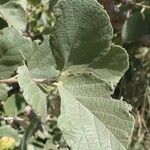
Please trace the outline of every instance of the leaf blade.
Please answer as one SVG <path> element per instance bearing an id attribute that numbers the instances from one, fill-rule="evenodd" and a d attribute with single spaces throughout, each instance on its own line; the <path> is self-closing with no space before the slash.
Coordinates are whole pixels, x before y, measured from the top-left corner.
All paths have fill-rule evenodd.
<path id="1" fill-rule="evenodd" d="M 61 69 L 62 68 L 68 64 L 87 64 L 99 54 L 102 55 L 106 54 L 107 51 L 109 51 L 111 39 L 112 39 L 112 27 L 111 27 L 109 18 L 106 12 L 98 2 L 94 0 L 81 0 L 83 1 L 77 0 L 59 0 L 54 9 L 54 14 L 56 18 L 56 22 L 52 33 L 51 40 L 51 44 L 53 52 L 57 60 L 58 65 Z M 93 20 L 94 18 L 95 22 Z M 57 58 L 60 57 L 62 58 Z M 61 63 L 63 62 L 64 64 Z"/>
<path id="2" fill-rule="evenodd" d="M 52 54 L 50 46 L 47 37 L 41 45 L 37 44 L 39 43 L 33 42 L 27 38 L 22 36 L 15 28 L 6 28 L 1 31 L 0 38 L 0 79 L 2 79 L 11 78 L 9 77 L 16 73 L 15 72 L 20 65 L 23 65 L 22 60 L 23 59 L 21 53 L 21 51 L 27 61 L 28 66 L 31 73 L 34 78 L 51 78 L 56 77 L 59 73 L 58 69 L 56 71 L 56 66 L 54 58 Z"/>
<path id="3" fill-rule="evenodd" d="M 0 101 L 5 101 L 6 100 L 8 96 L 8 92 L 10 88 L 5 84 L 0 84 Z"/>
<path id="4" fill-rule="evenodd" d="M 9 1 L 7 2 L 2 5 L 0 5 L 0 16 L 7 22 L 9 26 L 14 26 L 16 29 L 21 30 L 25 30 L 27 22 L 27 16 L 25 11 L 22 7 L 19 2 L 15 1 Z"/>
<path id="5" fill-rule="evenodd" d="M 23 95 L 26 101 L 34 110 L 39 117 L 40 115 L 41 120 L 44 122 L 46 120 L 47 114 L 47 109 L 46 94 L 41 91 L 40 89 L 32 79 L 29 72 L 27 67 L 25 65 L 20 67 L 19 67 L 17 71 L 18 73 L 18 81 L 19 85 L 23 91 Z"/>
<path id="6" fill-rule="evenodd" d="M 82 76 L 76 76 L 71 79 L 66 80 L 66 83 L 62 82 L 58 87 L 62 102 L 61 115 L 58 119 L 58 125 L 62 130 L 65 138 L 68 143 L 72 149 L 79 149 L 95 150 L 104 149 L 117 150 L 115 149 L 125 150 L 129 142 L 129 139 L 132 133 L 134 121 L 133 117 L 129 113 L 131 107 L 124 102 L 115 100 L 110 97 L 106 91 L 105 82 L 101 81 L 92 76 L 81 77 Z M 85 145 L 89 145 L 89 147 L 85 147 Z M 87 83 L 84 83 L 86 79 Z M 74 85 L 70 84 L 73 83 Z M 112 120 L 112 122 L 109 121 Z M 84 82 L 83 80 L 84 77 Z"/>

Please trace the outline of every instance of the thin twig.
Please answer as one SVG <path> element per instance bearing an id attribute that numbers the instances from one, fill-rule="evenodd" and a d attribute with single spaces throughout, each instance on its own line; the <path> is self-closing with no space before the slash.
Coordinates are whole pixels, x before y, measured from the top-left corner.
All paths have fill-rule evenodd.
<path id="1" fill-rule="evenodd" d="M 14 120 L 23 121 L 23 119 L 18 117 L 5 117 L 1 116 L 0 119 L 1 120 L 10 121 Z"/>
<path id="2" fill-rule="evenodd" d="M 0 80 L 0 83 L 4 83 L 8 84 L 13 83 L 18 83 L 18 81 L 17 77 L 13 78 L 15 77 L 7 79 Z M 44 79 L 33 79 L 34 82 L 38 83 L 42 83 L 46 80 Z"/>
<path id="3" fill-rule="evenodd" d="M 24 120 L 24 119 L 17 117 L 6 117 L 0 116 L 0 120 L 9 121 L 15 121 L 21 125 L 22 127 L 27 128 L 29 124 L 29 123 Z"/>
<path id="4" fill-rule="evenodd" d="M 19 81 L 16 79 L 3 79 L 5 80 L 0 80 L 0 83 L 8 83 L 6 84 L 13 83 L 17 83 Z"/>
<path id="5" fill-rule="evenodd" d="M 141 7 L 150 9 L 150 6 L 142 4 L 143 3 L 134 3 L 134 5 L 139 6 Z"/>

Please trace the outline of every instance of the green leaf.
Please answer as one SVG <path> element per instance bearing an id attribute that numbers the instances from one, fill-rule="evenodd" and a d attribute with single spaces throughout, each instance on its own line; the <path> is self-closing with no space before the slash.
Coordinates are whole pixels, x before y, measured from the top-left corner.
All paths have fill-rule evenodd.
<path id="1" fill-rule="evenodd" d="M 28 2 L 29 3 L 35 6 L 39 4 L 40 4 L 41 0 L 27 0 Z"/>
<path id="2" fill-rule="evenodd" d="M 31 73 L 34 78 L 52 78 L 58 75 L 59 73 L 60 72 L 55 69 L 56 66 L 54 58 L 53 58 L 48 39 L 48 37 L 45 38 L 44 42 L 40 45 L 35 42 L 33 42 L 29 39 L 22 36 L 16 29 L 12 28 L 5 28 L 5 29 L 1 31 L 0 36 L 0 79 L 4 79 L 8 78 L 12 75 L 14 74 L 18 67 L 19 66 L 23 64 L 22 61 L 22 53 L 27 61 L 28 66 Z"/>
<path id="3" fill-rule="evenodd" d="M 33 42 L 33 53 L 28 60 L 28 66 L 31 73 L 34 78 L 52 78 L 58 76 L 59 72 L 60 71 L 56 70 L 56 64 L 50 48 L 49 40 L 49 36 L 46 36 L 42 44 L 40 45 L 39 45 L 35 42 Z"/>
<path id="4" fill-rule="evenodd" d="M 6 115 L 9 116 L 16 116 L 20 113 L 23 112 L 24 109 L 26 105 L 24 100 L 22 96 L 18 94 L 15 94 L 13 95 L 7 99 L 3 105 L 4 110 Z"/>
<path id="5" fill-rule="evenodd" d="M 16 140 L 18 140 L 19 139 L 18 134 L 18 132 L 9 126 L 3 126 L 1 127 L 0 128 L 0 137 L 11 137 L 15 139 Z"/>
<path id="6" fill-rule="evenodd" d="M 110 89 L 110 85 L 106 82 L 95 76 L 95 74 L 81 74 L 79 75 L 73 75 L 64 79 L 59 83 L 58 88 L 60 94 L 61 100 L 61 114 L 58 120 L 58 125 L 62 131 L 65 139 L 69 145 L 73 150 L 103 150 L 123 150 L 127 149 L 128 144 L 132 134 L 134 127 L 134 118 L 129 112 L 132 108 L 125 102 L 117 100 L 111 98 L 112 91 Z"/>
<path id="7" fill-rule="evenodd" d="M 19 85 L 23 91 L 23 95 L 26 101 L 33 109 L 37 115 L 41 117 L 42 122 L 46 122 L 45 121 L 47 117 L 47 107 L 46 94 L 41 91 L 41 90 L 32 79 L 29 72 L 28 68 L 24 65 L 24 66 L 19 67 L 17 71 L 18 73 L 18 81 Z"/>
<path id="8" fill-rule="evenodd" d="M 24 10 L 18 1 L 9 1 L 1 5 L 0 3 L 0 16 L 7 22 L 9 26 L 12 26 L 19 30 L 25 30 L 27 22 L 26 18 L 27 20 L 27 18 L 25 10 Z"/>
<path id="9" fill-rule="evenodd" d="M 110 48 L 110 44 L 112 37 L 112 29 L 109 18 L 106 12 L 100 4 L 95 0 L 60 0 L 56 5 L 54 8 L 54 14 L 56 18 L 56 22 L 52 33 L 51 40 L 51 45 L 52 49 L 57 61 L 58 67 L 63 68 L 67 63 L 70 64 L 77 64 L 75 65 L 83 64 L 87 64 L 91 62 L 96 56 L 101 55 L 105 55 L 109 49 Z"/>
<path id="10" fill-rule="evenodd" d="M 6 100 L 8 96 L 8 92 L 10 88 L 5 84 L 0 84 L 0 101 L 5 101 Z"/>
<path id="11" fill-rule="evenodd" d="M 8 2 L 9 1 L 11 0 L 1 0 L 0 2 L 0 6 L 1 5 Z"/>
<path id="12" fill-rule="evenodd" d="M 1 0 L 0 3 L 0 5 L 5 4 L 8 2 L 13 1 L 18 2 L 22 7 L 22 9 L 23 7 L 25 11 L 27 8 L 27 0 Z"/>
<path id="13" fill-rule="evenodd" d="M 24 10 L 27 10 L 27 0 L 18 0 L 19 4 L 21 5 Z"/>
<path id="14" fill-rule="evenodd" d="M 136 42 L 140 40 L 142 37 L 142 36 L 146 35 L 150 35 L 150 22 L 149 18 L 150 16 L 150 11 L 148 10 L 143 13 L 136 13 L 129 17 L 125 23 L 122 30 L 122 37 L 124 41 L 124 42 L 128 43 L 132 42 Z M 149 13 L 147 13 L 148 11 Z"/>
<path id="15" fill-rule="evenodd" d="M 131 110 L 131 106 L 122 101 L 117 101 L 110 96 L 113 94 L 114 88 L 122 76 L 128 68 L 128 56 L 125 50 L 119 46 L 111 44 L 112 34 L 112 28 L 106 12 L 101 5 L 99 5 L 96 1 L 90 0 L 59 0 L 54 9 L 54 13 L 56 18 L 56 21 L 51 38 L 51 46 L 59 68 L 63 70 L 57 86 L 61 99 L 61 114 L 58 120 L 58 125 L 62 131 L 65 139 L 69 145 L 74 150 L 100 150 L 104 149 L 111 150 L 117 150 L 115 149 L 124 150 L 126 149 L 133 131 L 134 121 L 134 117 L 128 112 Z"/>
<path id="16" fill-rule="evenodd" d="M 29 42 L 28 43 L 24 41 L 23 40 L 23 44 L 22 41 L 20 34 L 18 35 L 16 30 L 12 28 L 6 28 L 0 32 L 0 79 L 8 78 L 14 73 L 17 68 L 21 63 L 22 61 L 21 54 L 19 54 L 19 50 L 25 49 L 23 48 L 26 47 L 28 48 Z M 27 50 L 26 48 L 25 50 Z"/>
<path id="17" fill-rule="evenodd" d="M 127 70 L 129 65 L 128 62 L 128 55 L 126 51 L 122 47 L 115 45 L 112 44 L 110 49 L 108 53 L 104 56 L 99 56 L 93 61 L 89 64 L 83 65 L 74 65 L 67 68 L 62 72 L 63 76 L 60 78 L 64 78 L 67 76 L 74 74 L 74 75 L 79 74 L 93 74 L 93 73 L 99 78 L 100 78 L 109 84 L 111 84 L 111 87 L 115 86 L 126 71 Z"/>
<path id="18" fill-rule="evenodd" d="M 65 139 L 72 149 L 87 149 L 91 150 L 108 149 L 114 150 L 119 149 L 124 150 L 126 149 L 133 131 L 134 125 L 134 118 L 129 112 L 132 108 L 124 102 L 113 99 L 109 96 L 113 94 L 114 88 L 117 83 L 128 68 L 128 56 L 125 50 L 119 46 L 112 45 L 109 52 L 105 56 L 97 57 L 92 63 L 88 65 L 84 65 L 72 66 L 68 68 L 63 72 L 58 85 L 58 89 L 60 94 L 61 100 L 61 114 L 59 119 L 58 117 L 58 126 L 62 129 Z"/>

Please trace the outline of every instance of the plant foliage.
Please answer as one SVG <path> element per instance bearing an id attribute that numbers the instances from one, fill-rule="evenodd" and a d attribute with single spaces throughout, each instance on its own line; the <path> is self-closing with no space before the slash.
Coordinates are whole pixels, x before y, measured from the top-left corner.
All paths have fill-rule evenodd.
<path id="1" fill-rule="evenodd" d="M 38 143 L 38 138 L 49 144 L 53 147 L 62 148 L 62 147 L 69 148 L 73 150 L 101 150 L 105 149 L 110 150 L 123 150 L 127 149 L 134 127 L 134 119 L 130 112 L 132 106 L 121 100 L 113 99 L 111 95 L 113 94 L 116 86 L 119 81 L 128 68 L 129 62 L 127 52 L 121 47 L 112 43 L 113 31 L 107 12 L 104 9 L 96 0 L 59 0 L 54 7 L 53 11 L 55 18 L 55 23 L 50 35 L 46 36 L 41 44 L 26 37 L 19 31 L 24 29 L 25 22 L 22 16 L 25 5 L 22 6 L 18 1 L 9 1 L 5 4 L 1 4 L 0 9 L 0 13 L 2 17 L 11 27 L 7 27 L 0 31 L 0 81 L 6 84 L 0 84 L 0 100 L 3 101 L 4 115 L 0 130 L 3 130 L 0 134 L 1 139 L 5 136 L 19 139 L 19 145 L 20 149 L 27 149 L 29 145 L 35 148 L 38 146 L 44 149 L 49 146 Z M 8 128 L 5 122 L 6 118 L 15 120 L 15 126 L 19 124 L 18 131 L 10 127 L 7 131 L 2 128 Z M 18 9 L 23 11 L 17 14 L 13 13 L 13 18 L 7 14 L 10 13 L 8 8 L 17 5 L 16 13 Z M 49 130 L 55 117 L 57 121 L 57 127 L 51 133 Z M 17 94 L 7 88 L 6 82 L 12 89 L 17 87 Z M 30 2 L 35 8 L 38 3 L 33 4 Z M 60 112 L 59 117 L 55 112 Z M 17 24 L 14 22 L 17 17 Z M 57 137 L 60 131 L 61 129 L 61 134 Z M 2 10 L 6 7 L 7 11 Z M 10 130 L 11 135 L 7 134 Z M 7 90 L 9 94 L 7 98 Z M 51 145 L 54 141 L 55 145 Z"/>

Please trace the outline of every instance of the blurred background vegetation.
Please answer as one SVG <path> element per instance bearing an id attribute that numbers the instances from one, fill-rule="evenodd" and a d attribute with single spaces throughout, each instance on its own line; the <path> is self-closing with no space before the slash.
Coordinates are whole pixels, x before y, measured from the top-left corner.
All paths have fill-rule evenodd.
<path id="1" fill-rule="evenodd" d="M 115 1 L 109 0 L 99 0 L 100 3 L 103 4 L 109 15 L 114 29 L 114 37 L 113 39 L 114 43 L 121 45 L 126 49 L 129 55 L 130 66 L 128 70 L 118 85 L 115 92 L 114 97 L 120 99 L 122 96 L 125 101 L 131 104 L 133 108 L 132 112 L 136 120 L 135 129 L 129 149 L 132 150 L 150 150 L 150 47 L 150 0 L 113 0 Z"/>
<path id="2" fill-rule="evenodd" d="M 128 70 L 117 86 L 113 97 L 119 99 L 121 98 L 131 104 L 133 108 L 132 112 L 136 120 L 135 129 L 130 146 L 129 145 L 129 150 L 150 150 L 150 0 L 98 0 L 104 7 L 108 13 L 110 17 L 111 22 L 114 29 L 114 35 L 113 42 L 124 47 L 127 51 L 129 55 L 130 66 Z M 44 36 L 48 35 L 50 33 L 55 21 L 52 10 L 53 7 L 58 0 L 29 0 L 26 4 L 26 0 L 22 0 L 21 6 L 26 9 L 27 16 L 27 26 L 23 34 L 28 37 L 32 38 L 34 40 L 42 40 Z M 0 16 L 0 29 L 2 29 L 8 25 Z M 59 136 L 59 130 L 56 129 L 51 132 L 53 135 L 57 134 L 56 138 L 60 137 Z M 0 5 L 2 5 L 10 0 L 0 0 Z"/>

